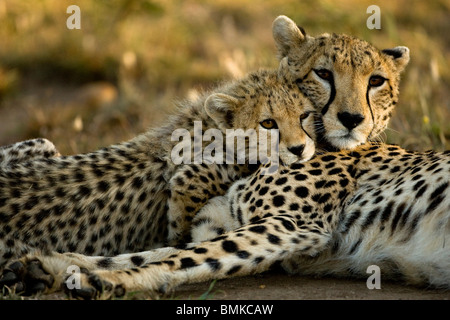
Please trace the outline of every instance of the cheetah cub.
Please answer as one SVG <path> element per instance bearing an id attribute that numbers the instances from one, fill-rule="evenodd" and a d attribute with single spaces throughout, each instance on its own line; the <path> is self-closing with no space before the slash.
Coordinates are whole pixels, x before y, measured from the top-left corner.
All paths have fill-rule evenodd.
<path id="1" fill-rule="evenodd" d="M 287 89 L 287 85 L 292 81 L 285 59 L 277 70 L 263 70 L 251 73 L 247 77 L 219 88 L 179 111 L 168 125 L 151 131 L 126 142 L 83 155 L 52 157 L 38 156 L 28 161 L 9 161 L 0 169 L 0 267 L 9 260 L 36 249 L 63 252 L 76 252 L 91 255 L 113 255 L 150 249 L 157 243 L 163 244 L 167 238 L 167 225 L 190 230 L 182 225 L 191 221 L 193 216 L 178 215 L 166 220 L 167 204 L 182 199 L 184 190 L 197 196 L 190 199 L 197 206 L 204 205 L 206 197 L 224 193 L 233 180 L 245 173 L 246 165 L 236 165 L 238 156 L 243 156 L 247 164 L 249 152 L 236 152 L 230 164 L 226 162 L 231 151 L 225 138 L 229 129 L 252 130 L 259 135 L 267 135 L 267 141 L 278 141 L 275 157 L 285 164 L 307 160 L 314 155 L 314 115 L 315 109 L 298 88 Z M 207 135 L 211 128 L 223 134 L 223 160 L 223 164 L 175 164 L 171 156 L 180 144 L 186 143 L 190 146 L 186 153 L 200 152 L 204 155 L 211 142 L 206 138 L 200 141 L 200 150 L 195 150 L 198 144 L 197 138 Z M 189 139 L 171 141 L 171 133 L 181 129 L 189 134 Z M 195 189 L 197 184 L 209 182 L 209 189 Z M 309 135 L 304 134 L 304 127 L 309 128 Z M 201 120 L 201 126 L 191 123 Z M 184 207 L 190 214 L 192 209 Z"/>

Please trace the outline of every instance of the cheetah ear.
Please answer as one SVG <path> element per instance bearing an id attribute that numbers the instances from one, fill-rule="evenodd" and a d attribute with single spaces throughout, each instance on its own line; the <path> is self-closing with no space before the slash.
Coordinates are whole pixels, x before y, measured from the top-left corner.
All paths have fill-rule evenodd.
<path id="1" fill-rule="evenodd" d="M 285 79 L 291 75 L 291 73 L 289 70 L 289 68 L 288 57 L 285 57 L 280 60 L 280 61 L 277 74 L 279 79 Z"/>
<path id="2" fill-rule="evenodd" d="M 405 68 L 408 63 L 410 59 L 410 49 L 404 46 L 397 46 L 397 47 L 390 49 L 385 49 L 381 52 L 393 59 L 398 71 L 400 72 Z"/>
<path id="3" fill-rule="evenodd" d="M 292 49 L 298 47 L 305 41 L 306 37 L 306 33 L 304 29 L 296 25 L 296 23 L 286 16 L 282 15 L 276 18 L 273 23 L 272 29 L 273 35 L 278 51 L 278 58 L 281 59 L 289 54 Z"/>
<path id="4" fill-rule="evenodd" d="M 208 97 L 205 102 L 205 111 L 219 126 L 223 126 L 227 128 L 232 128 L 233 126 L 234 114 L 236 110 L 239 103 L 239 100 L 229 95 L 218 93 L 217 94 L 213 94 Z"/>

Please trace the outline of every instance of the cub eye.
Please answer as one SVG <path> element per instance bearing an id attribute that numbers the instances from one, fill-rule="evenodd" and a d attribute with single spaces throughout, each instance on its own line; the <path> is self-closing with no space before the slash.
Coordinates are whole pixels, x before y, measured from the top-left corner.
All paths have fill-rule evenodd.
<path id="1" fill-rule="evenodd" d="M 333 75 L 331 71 L 326 69 L 320 69 L 318 70 L 314 69 L 314 72 L 322 79 L 329 81 L 331 81 L 333 77 Z"/>
<path id="2" fill-rule="evenodd" d="M 307 118 L 310 114 L 310 112 L 307 112 L 300 115 L 300 121 L 301 121 Z"/>
<path id="3" fill-rule="evenodd" d="M 371 76 L 369 80 L 369 85 L 372 87 L 378 87 L 382 85 L 386 80 L 386 79 L 380 76 Z"/>
<path id="4" fill-rule="evenodd" d="M 261 121 L 260 124 L 263 128 L 268 129 L 274 129 L 278 128 L 277 125 L 276 121 L 272 119 L 268 119 Z"/>

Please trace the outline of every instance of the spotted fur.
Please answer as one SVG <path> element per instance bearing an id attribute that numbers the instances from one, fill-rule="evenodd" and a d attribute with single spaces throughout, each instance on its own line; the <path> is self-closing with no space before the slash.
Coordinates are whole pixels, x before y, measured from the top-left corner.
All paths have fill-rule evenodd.
<path id="1" fill-rule="evenodd" d="M 290 79 L 285 66 L 281 64 L 278 70 L 254 72 L 243 79 L 221 87 L 201 98 L 184 106 L 168 125 L 152 130 L 129 141 L 86 154 L 54 157 L 57 153 L 37 155 L 31 159 L 12 159 L 11 151 L 0 171 L 0 266 L 21 255 L 36 249 L 63 252 L 76 252 L 91 255 L 109 255 L 146 250 L 160 246 L 170 240 L 174 242 L 187 233 L 177 230 L 188 230 L 196 210 L 210 197 L 223 194 L 232 182 L 248 172 L 247 164 L 239 165 L 234 158 L 231 164 L 176 164 L 171 160 L 172 151 L 179 141 L 172 141 L 171 134 L 178 128 L 190 130 L 190 135 L 184 142 L 190 143 L 193 153 L 197 152 L 193 120 L 200 120 L 204 132 L 211 128 L 219 128 L 225 137 L 226 129 L 237 128 L 244 130 L 253 129 L 257 132 L 266 131 L 270 139 L 271 131 L 263 128 L 259 123 L 266 119 L 275 119 L 280 133 L 279 152 L 281 160 L 285 163 L 309 159 L 314 153 L 314 109 L 298 88 L 285 89 Z M 43 145 L 42 139 L 23 143 L 12 149 L 21 152 L 22 146 Z M 200 151 L 204 150 L 210 144 L 205 138 Z M 303 128 L 309 128 L 310 136 L 304 134 Z M 172 209 L 173 215 L 167 214 L 168 207 Z"/>
<path id="2" fill-rule="evenodd" d="M 295 163 L 269 176 L 263 174 L 270 166 L 262 167 L 252 175 L 234 183 L 225 196 L 213 198 L 201 210 L 193 222 L 192 235 L 194 242 L 183 248 L 168 247 L 139 253 L 125 254 L 114 257 L 91 257 L 69 253 L 27 257 L 11 268 L 23 271 L 25 264 L 35 263 L 52 276 L 51 288 L 65 287 L 61 274 L 72 264 L 87 269 L 81 275 L 81 289 L 67 290 L 76 297 L 91 298 L 102 294 L 107 297 L 137 290 L 167 291 L 183 283 L 248 275 L 266 271 L 273 265 L 279 265 L 288 272 L 319 276 L 330 275 L 349 277 L 367 277 L 367 267 L 374 264 L 380 267 L 382 279 L 391 279 L 414 285 L 450 289 L 450 253 L 448 246 L 450 239 L 450 152 L 409 152 L 397 146 L 367 144 L 353 150 L 322 154 L 305 163 Z"/>

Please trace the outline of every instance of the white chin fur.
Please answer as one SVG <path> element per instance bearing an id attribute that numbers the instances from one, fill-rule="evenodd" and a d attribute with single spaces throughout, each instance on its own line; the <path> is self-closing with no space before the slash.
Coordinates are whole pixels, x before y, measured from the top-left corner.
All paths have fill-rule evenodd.
<path id="1" fill-rule="evenodd" d="M 365 142 L 358 139 L 356 139 L 352 137 L 328 137 L 327 139 L 329 143 L 338 149 L 352 149 L 359 145 L 363 144 Z"/>

